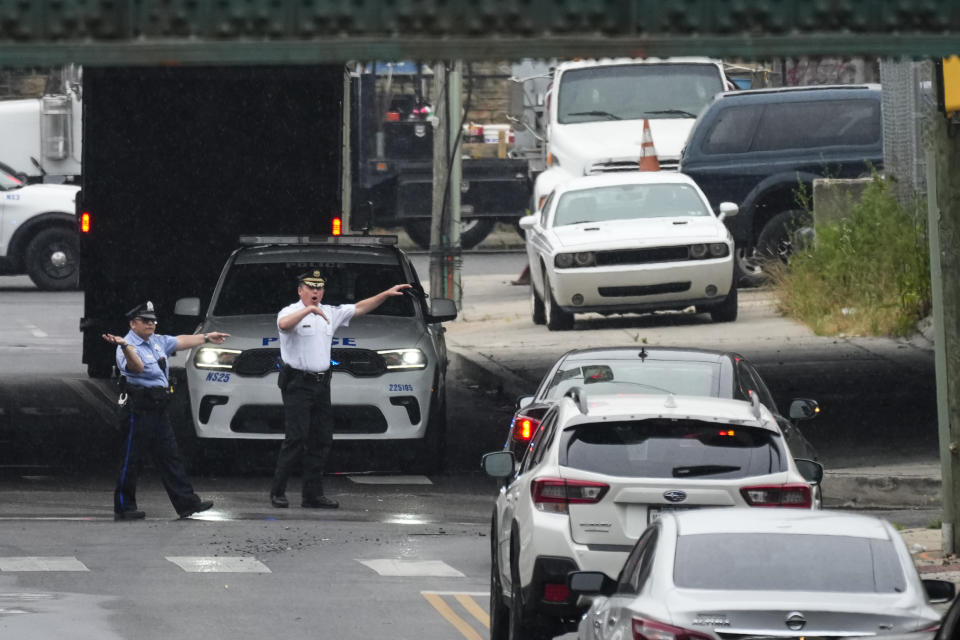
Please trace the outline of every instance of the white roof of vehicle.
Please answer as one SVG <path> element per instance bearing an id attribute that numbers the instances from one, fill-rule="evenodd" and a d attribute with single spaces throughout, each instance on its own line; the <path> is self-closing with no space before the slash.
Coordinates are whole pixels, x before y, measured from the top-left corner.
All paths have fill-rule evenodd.
<path id="1" fill-rule="evenodd" d="M 565 182 L 558 187 L 558 193 L 577 190 L 599 187 L 638 184 L 683 184 L 696 186 L 695 181 L 687 175 L 674 171 L 619 171 L 596 174 L 574 178 Z"/>
<path id="2" fill-rule="evenodd" d="M 696 420 L 729 424 L 738 424 L 779 432 L 779 426 L 767 408 L 759 404 L 760 419 L 755 416 L 753 404 L 742 400 L 710 397 L 655 394 L 598 394 L 591 396 L 588 389 L 581 388 L 586 397 L 588 409 L 586 415 L 593 418 L 612 417 L 619 419 L 643 419 L 661 417 Z M 580 414 L 574 402 L 562 409 L 561 420 L 565 423 L 571 417 Z"/>
<path id="3" fill-rule="evenodd" d="M 690 535 L 720 533 L 761 533 L 831 535 L 883 539 L 889 539 L 888 526 L 882 519 L 871 516 L 833 511 L 812 511 L 804 509 L 795 509 L 720 508 L 683 511 L 670 514 L 676 519 L 678 535 Z"/>
<path id="4" fill-rule="evenodd" d="M 602 66 L 609 66 L 641 64 L 689 64 L 693 63 L 708 64 L 722 65 L 720 60 L 703 57 L 635 58 L 624 58 L 617 58 L 585 59 L 566 61 L 562 62 L 556 66 L 557 71 L 565 71 L 570 69 L 587 68 Z"/>

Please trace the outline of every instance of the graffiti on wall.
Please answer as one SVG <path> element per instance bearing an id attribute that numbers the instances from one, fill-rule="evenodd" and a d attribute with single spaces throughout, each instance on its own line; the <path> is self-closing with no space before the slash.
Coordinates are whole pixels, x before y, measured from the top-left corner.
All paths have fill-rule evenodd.
<path id="1" fill-rule="evenodd" d="M 787 59 L 785 67 L 784 85 L 791 86 L 833 84 L 851 84 L 875 81 L 869 74 L 868 66 L 862 58 L 813 58 L 807 57 Z"/>

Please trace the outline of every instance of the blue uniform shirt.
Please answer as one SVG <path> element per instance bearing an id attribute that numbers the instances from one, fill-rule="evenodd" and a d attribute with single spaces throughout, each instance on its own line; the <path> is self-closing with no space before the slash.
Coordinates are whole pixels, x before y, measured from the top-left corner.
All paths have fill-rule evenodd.
<path id="1" fill-rule="evenodd" d="M 126 370 L 127 359 L 122 348 L 118 345 L 116 352 L 116 360 L 119 371 L 127 378 L 128 384 L 140 387 L 169 387 L 168 372 L 169 365 L 165 363 L 165 368 L 161 368 L 158 361 L 176 353 L 177 347 L 177 337 L 167 335 L 152 335 L 148 341 L 143 340 L 131 330 L 123 337 L 127 343 L 133 346 L 144 365 L 144 371 L 140 373 L 133 373 Z"/>

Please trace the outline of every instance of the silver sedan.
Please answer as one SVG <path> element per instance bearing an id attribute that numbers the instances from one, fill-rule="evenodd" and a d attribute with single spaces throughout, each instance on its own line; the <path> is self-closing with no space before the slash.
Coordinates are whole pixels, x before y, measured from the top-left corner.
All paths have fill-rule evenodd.
<path id="1" fill-rule="evenodd" d="M 920 579 L 900 534 L 886 521 L 873 517 L 835 512 L 811 512 L 806 510 L 704 509 L 666 514 L 641 535 L 616 581 L 596 572 L 575 572 L 567 576 L 572 592 L 595 598 L 578 626 L 580 640 L 728 640 L 749 637 L 771 639 L 878 637 L 888 639 L 932 640 L 939 626 L 940 616 L 929 604 L 950 601 L 956 590 L 951 582 Z"/>

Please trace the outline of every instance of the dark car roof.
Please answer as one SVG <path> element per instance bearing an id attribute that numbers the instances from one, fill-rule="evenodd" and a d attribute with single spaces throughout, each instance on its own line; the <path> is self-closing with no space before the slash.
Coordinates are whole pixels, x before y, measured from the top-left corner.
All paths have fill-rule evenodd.
<path id="1" fill-rule="evenodd" d="M 838 99 L 856 97 L 875 97 L 880 100 L 881 92 L 880 85 L 870 84 L 861 84 L 857 85 L 826 85 L 791 87 L 782 87 L 725 92 L 718 94 L 715 98 L 715 102 L 741 102 L 758 103 L 779 102 Z"/>
<path id="2" fill-rule="evenodd" d="M 725 359 L 737 359 L 743 357 L 736 353 L 716 350 L 675 347 L 645 347 L 616 347 L 577 349 L 566 352 L 560 359 L 565 361 L 615 359 L 619 360 L 640 358 L 642 353 L 651 360 L 680 360 L 706 362 L 719 362 Z"/>

